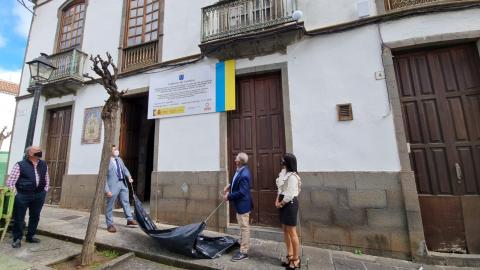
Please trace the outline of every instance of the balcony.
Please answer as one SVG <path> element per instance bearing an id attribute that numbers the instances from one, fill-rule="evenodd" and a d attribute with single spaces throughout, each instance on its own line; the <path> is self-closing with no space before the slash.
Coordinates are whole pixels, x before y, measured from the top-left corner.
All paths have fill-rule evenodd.
<path id="1" fill-rule="evenodd" d="M 453 2 L 461 2 L 461 0 L 409 0 L 385 0 L 385 10 L 388 12 L 414 8 L 442 3 Z"/>
<path id="2" fill-rule="evenodd" d="M 291 42 L 292 36 L 290 30 L 298 30 L 303 29 L 303 24 L 296 22 L 292 17 L 293 13 L 297 10 L 297 0 L 225 0 L 213 5 L 202 8 L 202 18 L 201 41 L 200 47 L 204 53 L 211 54 L 219 54 L 218 49 L 225 49 L 228 51 L 228 47 L 220 48 L 222 44 L 235 41 L 233 46 L 238 47 L 240 45 L 242 50 L 252 46 L 246 42 L 240 42 L 240 37 L 244 40 L 249 37 L 254 37 L 258 42 L 267 40 L 259 40 L 266 34 L 271 34 L 268 39 L 276 39 L 276 43 L 280 41 L 280 47 L 284 48 L 287 43 Z M 252 48 L 252 50 L 268 53 L 279 49 L 277 45 L 276 48 Z M 225 51 L 216 56 L 221 58 L 226 57 L 230 53 Z M 295 38 L 299 31 L 293 31 Z M 238 57 L 240 55 L 230 55 Z M 266 46 L 272 47 L 272 44 Z"/>
<path id="3" fill-rule="evenodd" d="M 147 67 L 153 64 L 158 63 L 158 50 L 159 44 L 158 39 L 150 42 L 137 45 L 122 49 L 123 51 L 122 72 L 126 72 Z"/>
<path id="4" fill-rule="evenodd" d="M 72 49 L 67 51 L 51 55 L 48 57 L 52 63 L 57 68 L 52 74 L 48 82 L 45 82 L 42 94 L 47 98 L 58 97 L 70 94 L 74 94 L 76 91 L 84 82 L 83 73 L 85 62 L 88 56 L 87 54 L 76 49 Z M 34 84 L 31 81 L 30 85 Z"/>

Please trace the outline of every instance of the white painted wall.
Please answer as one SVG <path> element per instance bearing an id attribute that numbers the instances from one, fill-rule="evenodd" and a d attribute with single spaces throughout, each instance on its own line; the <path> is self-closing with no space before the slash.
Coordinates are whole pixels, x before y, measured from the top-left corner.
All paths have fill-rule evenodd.
<path id="1" fill-rule="evenodd" d="M 480 37 L 480 9 L 473 9 L 460 11 L 432 14 L 424 16 L 413 17 L 381 24 L 381 31 L 384 42 L 388 45 L 395 42 L 412 39 L 421 38 L 427 39 L 428 37 L 449 34 L 459 34 L 469 32 L 477 32 L 476 37 Z"/>
<path id="2" fill-rule="evenodd" d="M 187 0 L 165 0 L 164 32 L 163 43 L 163 61 L 166 61 L 183 57 L 200 53 L 199 47 L 201 36 L 201 8 L 215 3 L 215 0 L 197 0 L 193 1 Z"/>
<path id="3" fill-rule="evenodd" d="M 245 68 L 249 68 L 265 66 L 275 64 L 281 63 L 285 63 L 289 60 L 286 54 L 275 53 L 277 54 L 273 54 L 254 58 L 255 59 L 237 59 L 236 62 L 236 69 L 237 71 Z"/>
<path id="4" fill-rule="evenodd" d="M 358 19 L 357 6 L 357 0 L 312 0 L 308 1 L 297 0 L 298 5 L 298 9 L 304 13 L 304 23 L 307 30 L 317 29 L 348 22 L 353 21 Z M 370 0 L 370 13 L 372 17 L 377 14 L 375 0 Z"/>
<path id="5" fill-rule="evenodd" d="M 393 118 L 389 108 L 386 84 L 384 80 L 375 80 L 374 73 L 383 70 L 379 38 L 376 26 L 371 26 L 352 31 L 309 39 L 288 48 L 288 63 L 290 106 L 293 130 L 293 149 L 299 160 L 299 170 L 306 171 L 399 171 L 400 167 L 397 151 Z M 336 104 L 353 103 L 354 120 L 350 122 L 337 122 Z"/>
<path id="6" fill-rule="evenodd" d="M 160 125 L 158 171 L 216 171 L 220 170 L 220 113 L 212 113 L 206 114 L 190 116 L 161 119 L 159 125 Z"/>
<path id="7" fill-rule="evenodd" d="M 81 50 L 86 53 L 95 55 L 99 54 L 105 58 L 105 53 L 109 52 L 116 61 L 118 58 L 118 48 L 120 44 L 120 35 L 122 30 L 121 23 L 123 7 L 123 1 L 119 0 L 102 0 L 100 1 L 90 0 L 87 7 L 83 42 Z M 87 65 L 85 70 L 93 75 Z"/>
<path id="8" fill-rule="evenodd" d="M 16 104 L 15 96 L 11 94 L 0 93 L 0 133 L 4 127 L 7 127 L 6 131 L 8 132 L 12 131 L 15 112 Z M 9 151 L 10 147 L 11 136 L 3 141 L 0 151 Z"/>
<path id="9" fill-rule="evenodd" d="M 103 142 L 103 126 L 102 124 L 101 143 L 99 144 L 81 144 L 81 136 L 83 131 L 84 111 L 88 108 L 103 106 L 104 102 L 107 98 L 107 95 L 103 87 L 96 85 L 90 85 L 77 92 L 77 96 L 74 98 L 75 104 L 74 106 L 72 132 L 71 136 L 69 165 L 68 170 L 68 174 L 72 175 L 93 174 L 98 174 L 99 167 Z"/>
<path id="10" fill-rule="evenodd" d="M 9 159 L 9 172 L 16 162 L 22 159 L 24 151 L 25 145 L 26 136 L 28 128 L 33 99 L 27 99 L 25 100 L 19 100 L 17 104 L 16 114 L 15 117 L 16 117 L 14 125 L 11 145 Z M 37 123 L 41 123 L 42 119 L 37 119 Z"/>

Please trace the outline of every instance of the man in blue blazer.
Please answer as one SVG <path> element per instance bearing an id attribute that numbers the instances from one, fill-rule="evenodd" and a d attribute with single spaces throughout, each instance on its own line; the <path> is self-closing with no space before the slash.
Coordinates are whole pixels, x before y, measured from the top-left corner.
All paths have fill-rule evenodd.
<path id="1" fill-rule="evenodd" d="M 109 166 L 107 176 L 107 180 L 105 186 L 105 192 L 107 199 L 106 213 L 105 213 L 108 232 L 115 233 L 116 229 L 113 223 L 113 209 L 118 197 L 119 198 L 124 211 L 125 216 L 127 219 L 127 227 L 134 227 L 138 225 L 133 218 L 129 201 L 129 191 L 127 185 L 127 179 L 131 184 L 133 180 L 129 171 L 126 167 L 123 161 L 119 156 L 119 152 L 114 145 L 112 148 L 112 155 Z"/>
<path id="2" fill-rule="evenodd" d="M 231 184 L 224 188 L 224 200 L 232 203 L 237 213 L 236 215 L 237 221 L 240 227 L 241 239 L 240 241 L 241 245 L 240 251 L 232 257 L 232 261 L 239 261 L 248 258 L 248 252 L 250 244 L 250 236 L 249 215 L 253 207 L 253 203 L 250 190 L 251 186 L 251 176 L 250 171 L 247 165 L 248 159 L 248 155 L 245 153 L 240 153 L 235 157 L 235 162 L 237 167 L 236 172 L 232 180 Z"/>

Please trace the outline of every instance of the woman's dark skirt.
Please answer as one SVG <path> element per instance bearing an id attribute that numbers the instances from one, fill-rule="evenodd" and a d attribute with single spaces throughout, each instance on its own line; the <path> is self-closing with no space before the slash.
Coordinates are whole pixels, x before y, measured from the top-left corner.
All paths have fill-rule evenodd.
<path id="1" fill-rule="evenodd" d="M 284 205 L 283 207 L 279 209 L 279 216 L 281 224 L 289 226 L 296 226 L 297 224 L 297 219 L 299 206 L 298 202 L 297 197 L 294 197 L 293 200 Z M 279 198 L 279 202 L 283 201 L 284 195 L 280 195 Z"/>

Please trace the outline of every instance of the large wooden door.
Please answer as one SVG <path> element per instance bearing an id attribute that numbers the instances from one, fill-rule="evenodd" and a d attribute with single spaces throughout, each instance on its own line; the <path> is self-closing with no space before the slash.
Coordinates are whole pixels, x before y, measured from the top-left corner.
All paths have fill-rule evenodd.
<path id="1" fill-rule="evenodd" d="M 455 252 L 480 252 L 480 218 L 478 214 L 472 215 L 471 209 L 480 207 L 479 199 L 480 191 L 480 62 L 478 50 L 474 43 L 443 48 L 427 49 L 395 55 L 395 66 L 399 88 L 407 137 L 411 151 L 411 163 L 415 174 L 426 238 L 428 247 L 433 250 Z"/>
<path id="2" fill-rule="evenodd" d="M 58 204 L 60 200 L 63 178 L 66 172 L 66 165 L 68 149 L 71 133 L 71 119 L 72 107 L 66 107 L 61 109 L 49 110 L 48 113 L 48 129 L 45 159 L 49 168 L 50 184 L 46 202 L 50 204 Z"/>
<path id="3" fill-rule="evenodd" d="M 122 100 L 122 112 L 120 132 L 119 150 L 122 158 L 125 164 L 129 170 L 134 180 L 133 185 L 137 196 L 143 201 L 148 201 L 150 198 L 151 173 L 153 169 L 154 133 L 154 120 L 147 120 L 148 96 L 141 96 L 139 97 L 127 98 Z"/>
<path id="4" fill-rule="evenodd" d="M 285 151 L 285 138 L 282 94 L 280 73 L 271 74 L 237 79 L 237 110 L 228 113 L 228 135 L 230 180 L 235 172 L 234 159 L 238 152 L 246 152 L 249 156 L 249 165 L 252 175 L 252 192 L 254 203 L 254 209 L 251 214 L 251 220 L 252 224 L 268 226 L 279 226 L 278 211 L 274 206 L 274 202 L 276 195 L 276 187 L 275 180 L 281 168 L 280 163 L 281 158 Z M 231 222 L 236 222 L 234 212 L 231 211 Z"/>

